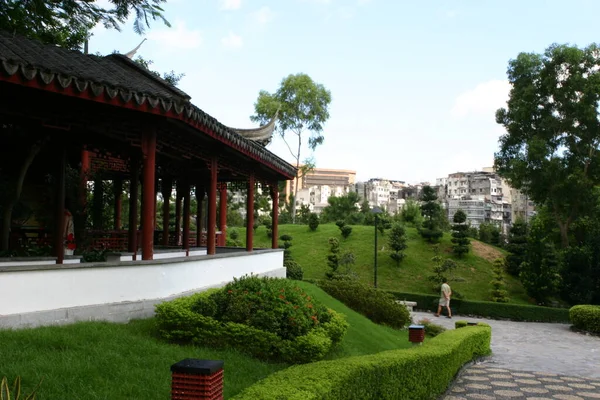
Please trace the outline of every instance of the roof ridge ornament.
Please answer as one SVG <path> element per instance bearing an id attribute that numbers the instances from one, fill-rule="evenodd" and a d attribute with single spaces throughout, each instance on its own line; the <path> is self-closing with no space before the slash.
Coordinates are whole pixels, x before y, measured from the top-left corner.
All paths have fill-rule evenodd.
<path id="1" fill-rule="evenodd" d="M 276 123 L 281 106 L 279 106 L 274 116 L 268 123 L 257 128 L 246 129 L 242 129 L 229 127 L 234 132 L 249 140 L 260 144 L 265 146 L 271 142 L 273 134 L 275 130 Z"/>
<path id="2" fill-rule="evenodd" d="M 135 48 L 128 52 L 124 54 L 124 55 L 130 59 L 133 59 L 133 57 L 142 45 L 147 39 L 145 37 Z"/>

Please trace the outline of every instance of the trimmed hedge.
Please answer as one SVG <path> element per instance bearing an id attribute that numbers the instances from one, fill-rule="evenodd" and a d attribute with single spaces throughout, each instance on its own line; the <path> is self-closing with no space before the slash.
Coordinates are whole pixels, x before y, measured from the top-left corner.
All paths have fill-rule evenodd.
<path id="1" fill-rule="evenodd" d="M 469 326 L 469 321 L 463 320 L 459 320 L 455 322 L 455 329 L 457 329 Z M 478 322 L 477 324 L 476 322 L 476 326 L 485 326 L 489 327 L 491 325 L 482 322 Z"/>
<path id="2" fill-rule="evenodd" d="M 386 325 L 400 330 L 410 322 L 410 315 L 407 309 L 404 305 L 398 304 L 394 301 L 394 297 L 386 292 L 367 285 L 356 280 L 348 279 L 334 279 L 318 281 L 317 285 L 327 293 L 333 297 L 340 301 L 353 310 L 363 315 L 376 324 Z"/>
<path id="3" fill-rule="evenodd" d="M 515 321 L 552 322 L 569 323 L 569 309 L 563 308 L 556 308 L 528 305 L 522 305 L 480 301 L 472 301 L 456 299 L 452 299 L 450 304 L 454 314 L 468 315 L 491 318 L 492 319 L 509 319 Z M 438 306 L 439 296 L 434 295 L 420 294 L 392 291 L 386 291 L 399 300 L 416 301 L 418 310 L 436 310 Z"/>
<path id="4" fill-rule="evenodd" d="M 597 333 L 600 334 L 600 306 L 592 305 L 575 305 L 569 311 L 570 320 L 574 327 L 578 329 L 593 333 Z"/>
<path id="5" fill-rule="evenodd" d="M 404 399 L 434 399 L 444 392 L 462 366 L 473 359 L 490 353 L 491 329 L 485 325 L 463 329 L 447 331 L 417 347 L 411 349 L 387 351 L 375 354 L 314 363 L 307 365 L 294 366 L 271 375 L 235 396 L 235 400 L 314 400 L 318 399 L 329 400 Z"/>
<path id="6" fill-rule="evenodd" d="M 336 344 L 340 342 L 346 332 L 348 324 L 342 315 L 332 310 L 328 310 L 331 315 L 331 320 L 322 324 L 305 335 L 296 337 L 295 340 L 285 340 L 273 333 L 242 324 L 231 322 L 222 322 L 193 311 L 194 306 L 202 303 L 202 299 L 206 299 L 212 292 L 204 292 L 162 303 L 156 306 L 156 318 L 159 331 L 162 337 L 171 341 L 200 344 L 204 346 L 225 347 L 232 347 L 242 352 L 261 359 L 281 361 L 292 363 L 306 363 L 322 359 Z"/>

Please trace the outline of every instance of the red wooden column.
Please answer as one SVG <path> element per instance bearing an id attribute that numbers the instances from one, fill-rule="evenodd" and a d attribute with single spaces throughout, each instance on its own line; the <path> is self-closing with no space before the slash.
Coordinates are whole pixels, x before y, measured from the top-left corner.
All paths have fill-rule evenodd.
<path id="1" fill-rule="evenodd" d="M 187 181 L 182 184 L 183 196 L 183 239 L 182 248 L 186 250 L 186 255 L 189 255 L 190 227 L 190 185 Z"/>
<path id="2" fill-rule="evenodd" d="M 66 149 L 63 147 L 58 150 L 59 161 L 58 159 L 57 178 L 56 212 L 55 216 L 56 220 L 54 238 L 54 247 L 55 255 L 57 258 L 57 264 L 63 264 L 64 260 L 65 223 L 66 177 L 65 178 L 66 156 Z"/>
<path id="3" fill-rule="evenodd" d="M 172 182 L 171 178 L 165 177 L 162 180 L 162 184 L 163 208 L 162 212 L 163 218 L 163 228 L 162 245 L 167 247 L 169 238 L 170 212 L 170 200 L 172 189 Z"/>
<path id="4" fill-rule="evenodd" d="M 200 184 L 196 184 L 196 199 L 197 203 L 196 222 L 196 246 L 200 247 L 201 243 L 202 233 L 203 213 L 203 209 L 205 193 L 205 188 Z"/>
<path id="5" fill-rule="evenodd" d="M 137 157 L 132 157 L 130 161 L 130 187 L 129 210 L 129 221 L 128 244 L 128 251 L 134 253 L 133 258 L 135 261 L 138 245 L 137 240 L 138 218 L 138 207 L 139 185 L 138 179 L 139 175 L 139 163 Z"/>
<path id="6" fill-rule="evenodd" d="M 216 218 L 217 184 L 217 161 L 216 157 L 213 157 L 210 162 L 210 175 L 211 173 L 208 195 L 208 209 L 207 232 L 207 254 L 211 255 L 216 254 L 216 245 L 215 241 L 216 237 Z"/>
<path id="7" fill-rule="evenodd" d="M 225 246 L 226 240 L 226 232 L 227 210 L 227 185 L 224 181 L 220 185 L 220 214 L 219 212 L 220 220 L 220 224 L 219 222 L 221 234 L 219 242 L 219 246 Z"/>
<path id="8" fill-rule="evenodd" d="M 277 250 L 278 246 L 278 222 L 279 200 L 279 193 L 278 182 L 274 182 L 270 187 L 272 202 L 272 248 Z"/>
<path id="9" fill-rule="evenodd" d="M 84 148 L 81 153 L 81 162 L 80 179 L 80 183 L 81 209 L 85 211 L 87 204 L 87 188 L 88 180 L 90 172 L 91 164 L 90 155 L 89 151 Z"/>
<path id="10" fill-rule="evenodd" d="M 254 190 L 255 182 L 254 175 L 250 175 L 248 179 L 247 188 L 247 207 L 246 205 L 247 213 L 247 218 L 246 241 L 246 250 L 250 252 L 253 250 L 253 235 L 254 213 Z"/>
<path id="11" fill-rule="evenodd" d="M 114 230 L 120 230 L 122 225 L 122 195 L 123 189 L 122 182 L 122 178 L 118 177 L 113 180 L 114 205 Z"/>
<path id="12" fill-rule="evenodd" d="M 181 182 L 178 180 L 176 183 L 176 194 L 175 219 L 176 217 L 175 224 L 175 241 L 174 245 L 179 246 L 181 235 L 181 215 L 182 211 L 181 206 L 182 195 L 181 190 Z"/>
<path id="13" fill-rule="evenodd" d="M 156 230 L 157 224 L 157 204 L 159 185 L 159 179 L 155 172 L 155 183 L 154 187 L 155 191 L 154 198 L 154 205 L 153 210 L 154 208 L 153 223 L 153 231 Z"/>
<path id="14" fill-rule="evenodd" d="M 155 175 L 156 147 L 156 131 L 152 130 L 148 130 L 142 134 L 143 173 L 143 192 L 142 201 L 143 205 L 142 226 L 142 260 L 153 260 L 153 254 L 154 219 Z"/>

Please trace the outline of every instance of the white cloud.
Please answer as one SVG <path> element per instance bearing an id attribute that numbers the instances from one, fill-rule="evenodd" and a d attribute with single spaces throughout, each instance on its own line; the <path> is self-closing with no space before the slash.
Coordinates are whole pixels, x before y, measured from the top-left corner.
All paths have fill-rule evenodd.
<path id="1" fill-rule="evenodd" d="M 268 6 L 264 6 L 257 11 L 253 13 L 254 20 L 259 24 L 264 25 L 271 21 L 274 17 L 274 13 Z"/>
<path id="2" fill-rule="evenodd" d="M 505 107 L 508 99 L 510 88 L 510 84 L 505 80 L 492 80 L 478 85 L 473 89 L 463 93 L 458 96 L 451 111 L 452 116 L 459 118 L 463 118 L 471 115 L 492 114 L 499 108 Z"/>
<path id="3" fill-rule="evenodd" d="M 219 1 L 220 5 L 220 9 L 223 10 L 237 10 L 241 8 L 241 6 L 242 0 L 221 0 Z"/>
<path id="4" fill-rule="evenodd" d="M 186 28 L 185 22 L 181 21 L 176 21 L 173 27 L 154 30 L 150 31 L 147 36 L 150 41 L 154 41 L 160 44 L 171 48 L 192 49 L 199 47 L 202 43 L 202 38 L 199 30 L 190 30 Z"/>
<path id="5" fill-rule="evenodd" d="M 237 35 L 230 31 L 229 34 L 221 39 L 221 43 L 226 47 L 233 48 L 239 48 L 243 46 L 243 41 L 241 36 Z"/>
<path id="6" fill-rule="evenodd" d="M 446 12 L 446 17 L 449 18 L 454 18 L 458 13 L 454 10 L 450 10 Z"/>

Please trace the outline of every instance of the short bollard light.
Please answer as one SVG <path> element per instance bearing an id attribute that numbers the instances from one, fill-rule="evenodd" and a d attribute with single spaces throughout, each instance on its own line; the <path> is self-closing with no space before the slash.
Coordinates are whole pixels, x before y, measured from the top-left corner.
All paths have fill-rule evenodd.
<path id="1" fill-rule="evenodd" d="M 171 366 L 172 377 L 171 400 L 223 400 L 223 371 L 224 362 L 220 360 L 202 360 L 187 358 Z"/>
<path id="2" fill-rule="evenodd" d="M 420 345 L 424 341 L 425 335 L 425 329 L 423 325 L 410 325 L 409 328 L 409 341 L 415 345 Z"/>

